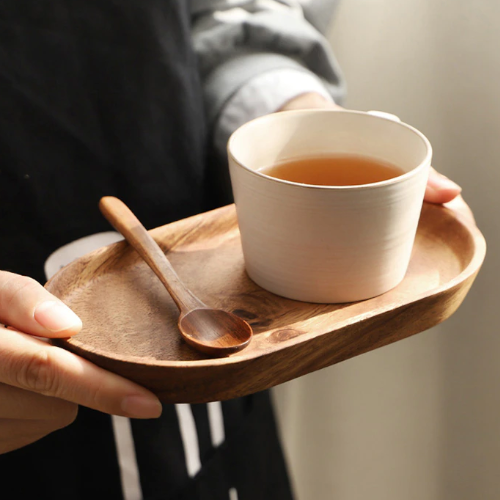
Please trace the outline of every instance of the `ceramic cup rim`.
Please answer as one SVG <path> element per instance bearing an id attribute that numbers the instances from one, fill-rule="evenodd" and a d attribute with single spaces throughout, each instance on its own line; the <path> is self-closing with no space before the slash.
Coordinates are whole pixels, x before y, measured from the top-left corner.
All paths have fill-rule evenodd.
<path id="1" fill-rule="evenodd" d="M 414 127 L 404 122 L 372 113 L 354 110 L 314 109 L 306 109 L 302 110 L 290 110 L 273 113 L 258 117 L 247 122 L 241 126 L 231 134 L 227 144 L 227 152 L 229 157 L 233 160 L 234 164 L 242 168 L 248 172 L 256 176 L 275 183 L 298 187 L 304 189 L 313 189 L 327 191 L 358 191 L 374 189 L 399 183 L 418 174 L 422 170 L 427 168 L 430 164 L 432 156 L 432 147 L 429 141 L 425 135 Z M 246 132 L 246 129 L 256 123 L 277 119 L 281 116 L 293 114 L 300 115 L 315 115 L 324 113 L 334 113 L 339 114 L 344 113 L 369 117 L 371 119 L 389 121 L 407 129 L 423 141 L 426 148 L 426 154 L 423 160 L 415 167 L 409 171 L 396 177 L 386 180 L 377 182 L 358 185 L 337 186 L 327 185 L 317 185 L 294 182 L 270 176 L 246 166 L 239 160 L 236 157 L 232 150 L 234 148 L 233 144 L 238 135 Z"/>

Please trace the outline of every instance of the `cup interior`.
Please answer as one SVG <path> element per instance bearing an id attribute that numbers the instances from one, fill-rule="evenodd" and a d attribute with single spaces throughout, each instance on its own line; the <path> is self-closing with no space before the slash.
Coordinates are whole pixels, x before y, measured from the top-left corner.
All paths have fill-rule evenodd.
<path id="1" fill-rule="evenodd" d="M 274 113 L 251 121 L 239 128 L 231 137 L 228 144 L 228 152 L 235 162 L 245 168 L 255 172 L 283 161 L 302 158 L 343 154 L 364 156 L 393 164 L 407 173 L 427 164 L 432 153 L 429 141 L 418 131 L 409 125 L 386 118 L 355 111 L 310 110 Z"/>

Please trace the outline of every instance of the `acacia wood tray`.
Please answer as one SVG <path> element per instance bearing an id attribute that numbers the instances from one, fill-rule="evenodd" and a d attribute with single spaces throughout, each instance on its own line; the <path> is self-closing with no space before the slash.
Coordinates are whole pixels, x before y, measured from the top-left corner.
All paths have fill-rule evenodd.
<path id="1" fill-rule="evenodd" d="M 154 229 L 150 232 L 166 253 L 182 279 L 207 305 L 227 309 L 246 319 L 253 327 L 254 337 L 247 348 L 226 358 L 209 358 L 195 351 L 182 341 L 176 326 L 178 311 L 163 286 L 150 269 L 126 242 L 119 242 L 92 252 L 63 268 L 46 284 L 46 288 L 65 302 L 82 318 L 84 329 L 74 338 L 54 341 L 58 345 L 76 353 L 100 366 L 129 378 L 152 390 L 165 403 L 196 403 L 228 399 L 254 393 L 424 331 L 448 318 L 461 304 L 482 264 L 486 249 L 484 238 L 472 222 L 446 207 L 424 204 L 409 268 L 404 281 L 390 292 L 369 300 L 346 304 L 321 305 L 288 300 L 267 292 L 251 281 L 245 272 L 235 209 L 232 205 Z"/>

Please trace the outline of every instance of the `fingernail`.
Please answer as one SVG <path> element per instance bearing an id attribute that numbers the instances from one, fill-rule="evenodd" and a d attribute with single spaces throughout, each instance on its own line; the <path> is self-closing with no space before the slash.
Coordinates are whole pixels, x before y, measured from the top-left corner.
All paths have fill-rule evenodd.
<path id="1" fill-rule="evenodd" d="M 450 179 L 444 176 L 440 176 L 430 180 L 433 188 L 437 190 L 442 189 L 455 189 L 461 191 L 462 188 L 460 186 Z"/>
<path id="2" fill-rule="evenodd" d="M 137 395 L 126 397 L 122 402 L 121 408 L 130 418 L 158 418 L 162 412 L 162 406 L 158 399 L 147 396 Z"/>
<path id="3" fill-rule="evenodd" d="M 69 308 L 61 302 L 53 301 L 48 301 L 42 303 L 37 306 L 34 312 L 34 318 L 41 326 L 52 332 L 58 332 L 66 330 L 78 330 L 82 328 L 82 323 L 79 317 Z"/>
<path id="4" fill-rule="evenodd" d="M 441 183 L 442 188 L 451 189 L 455 189 L 461 191 L 462 189 L 460 186 L 451 180 L 447 178 L 444 178 L 442 184 Z"/>

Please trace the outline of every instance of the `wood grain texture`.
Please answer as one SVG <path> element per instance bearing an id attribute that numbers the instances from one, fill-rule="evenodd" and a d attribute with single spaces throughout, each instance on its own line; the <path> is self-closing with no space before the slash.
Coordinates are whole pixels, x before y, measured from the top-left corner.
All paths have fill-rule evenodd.
<path id="1" fill-rule="evenodd" d="M 313 304 L 284 299 L 262 289 L 250 280 L 245 273 L 235 209 L 232 205 L 152 230 L 151 234 L 166 253 L 181 279 L 206 305 L 231 311 L 248 321 L 254 330 L 254 338 L 246 349 L 225 358 L 213 359 L 205 357 L 183 342 L 177 330 L 178 311 L 173 301 L 151 270 L 126 242 L 119 242 L 86 255 L 63 269 L 46 284 L 46 288 L 64 301 L 82 318 L 84 328 L 77 336 L 54 343 L 82 356 L 111 371 L 118 373 L 147 387 L 168 403 L 195 403 L 234 398 L 262 390 L 405 338 L 434 326 L 452 315 L 463 301 L 483 262 L 486 249 L 484 238 L 474 224 L 451 210 L 440 206 L 424 204 L 409 269 L 402 283 L 391 291 L 369 300 L 346 304 Z"/>
<path id="2" fill-rule="evenodd" d="M 191 293 L 180 279 L 162 250 L 134 214 L 121 200 L 111 196 L 107 196 L 100 200 L 99 207 L 102 213 L 108 221 L 127 241 L 139 254 L 155 273 L 170 294 L 180 311 L 184 314 L 194 309 L 206 307 L 205 305 Z"/>
<path id="3" fill-rule="evenodd" d="M 229 312 L 208 307 L 196 297 L 192 293 L 184 284 L 175 271 L 164 252 L 131 210 L 119 198 L 107 196 L 100 199 L 99 208 L 105 217 L 136 251 L 152 270 L 164 286 L 179 309 L 178 332 L 190 346 L 205 354 L 216 356 L 225 356 L 241 350 L 248 345 L 252 337 L 252 329 L 245 320 Z"/>

